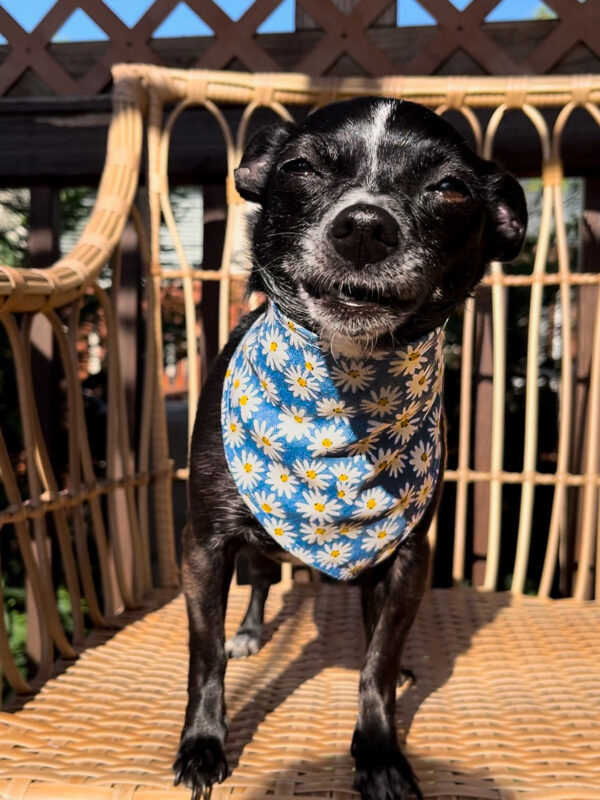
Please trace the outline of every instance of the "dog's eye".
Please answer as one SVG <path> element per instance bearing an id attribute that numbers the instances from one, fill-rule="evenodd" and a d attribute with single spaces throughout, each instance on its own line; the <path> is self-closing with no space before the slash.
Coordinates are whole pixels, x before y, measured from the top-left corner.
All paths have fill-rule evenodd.
<path id="1" fill-rule="evenodd" d="M 281 168 L 285 172 L 297 175 L 306 175 L 314 173 L 315 171 L 312 165 L 305 158 L 297 158 L 284 163 Z"/>
<path id="2" fill-rule="evenodd" d="M 441 196 L 443 200 L 450 202 L 461 202 L 470 197 L 470 192 L 463 182 L 456 178 L 451 177 L 444 179 L 433 188 Z"/>

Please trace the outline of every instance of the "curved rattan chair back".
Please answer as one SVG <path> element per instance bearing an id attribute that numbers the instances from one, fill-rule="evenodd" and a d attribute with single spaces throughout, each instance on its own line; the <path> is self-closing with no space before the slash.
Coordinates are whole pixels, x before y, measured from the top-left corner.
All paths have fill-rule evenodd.
<path id="1" fill-rule="evenodd" d="M 84 645 L 86 623 L 101 627 L 121 607 L 134 607 L 153 586 L 175 586 L 178 579 L 173 532 L 172 479 L 186 479 L 185 470 L 174 471 L 168 447 L 162 377 L 163 351 L 160 291 L 166 282 L 181 281 L 187 337 L 189 426 L 205 368 L 197 342 L 196 303 L 204 281 L 219 281 L 219 338 L 222 346 L 230 328 L 230 287 L 244 280 L 247 268 L 244 246 L 245 204 L 234 189 L 233 170 L 239 161 L 253 114 L 265 106 L 284 119 L 294 119 L 291 111 L 361 94 L 401 97 L 424 103 L 441 113 L 456 111 L 463 117 L 482 156 L 493 158 L 497 134 L 507 112 L 523 114 L 533 127 L 541 148 L 541 215 L 533 268 L 528 274 L 513 274 L 495 262 L 483 283 L 491 291 L 493 375 L 489 418 L 490 464 L 484 468 L 473 466 L 473 362 L 476 346 L 475 299 L 470 299 L 464 312 L 460 345 L 460 413 L 455 421 L 458 445 L 445 476 L 454 497 L 454 520 L 444 517 L 443 536 L 453 535 L 452 579 L 458 584 L 466 579 L 470 496 L 473 486 L 489 487 L 484 589 L 498 588 L 503 530 L 503 493 L 509 485 L 521 486 L 510 590 L 521 594 L 526 588 L 537 496 L 541 489 L 551 490 L 551 506 L 536 591 L 544 597 L 553 593 L 558 569 L 567 569 L 573 503 L 577 504 L 577 532 L 571 594 L 580 599 L 598 596 L 600 550 L 598 521 L 600 414 L 600 275 L 571 269 L 563 202 L 562 137 L 574 109 L 583 108 L 599 126 L 600 77 L 456 78 L 313 79 L 302 75 L 169 70 L 141 64 L 115 67 L 114 112 L 109 132 L 106 163 L 94 211 L 76 247 L 48 270 L 0 267 L 0 317 L 13 357 L 26 462 L 26 486 L 0 429 L 0 466 L 7 505 L 0 515 L 4 535 L 13 534 L 26 571 L 30 628 L 37 630 L 38 676 L 28 685 L 12 656 L 3 610 L 0 606 L 0 657 L 4 675 L 17 691 L 27 691 L 48 676 L 57 652 L 69 659 Z M 191 265 L 187 259 L 170 202 L 168 164 L 171 135 L 179 117 L 191 106 L 204 106 L 220 126 L 227 165 L 226 194 L 228 213 L 221 265 Z M 121 274 L 120 239 L 128 219 L 135 227 L 145 271 L 144 302 L 148 322 L 138 450 L 131 452 L 115 308 Z M 77 369 L 77 338 L 83 298 L 92 294 L 105 319 L 107 363 L 107 447 L 105 472 L 100 476 L 92 456 Z M 65 478 L 55 474 L 45 445 L 33 389 L 31 353 L 32 321 L 42 317 L 56 343 L 66 386 L 68 469 Z M 507 365 L 507 307 L 511 290 L 528 291 L 527 347 L 521 469 L 506 469 L 505 453 L 515 433 L 506 430 Z M 556 290 L 555 333 L 561 344 L 555 470 L 538 469 L 540 346 L 544 291 Z M 578 422 L 588 444 L 578 470 L 572 469 L 575 323 L 575 292 L 593 292 L 594 311 L 583 332 L 590 343 L 586 417 Z M 135 206 L 145 122 L 147 142 L 147 192 L 142 212 Z M 70 599 L 71 632 L 56 608 L 57 573 L 62 573 Z M 160 226 L 166 226 L 180 265 L 175 270 L 161 265 Z M 230 104 L 244 108 L 236 131 L 232 130 L 222 108 Z M 113 273 L 110 293 L 98 278 L 108 263 Z M 555 240 L 557 267 L 549 269 L 549 250 Z M 561 109 L 551 124 L 543 111 L 550 106 Z M 434 523 L 430 535 L 434 545 L 440 524 Z M 492 113 L 483 126 L 479 109 Z"/>

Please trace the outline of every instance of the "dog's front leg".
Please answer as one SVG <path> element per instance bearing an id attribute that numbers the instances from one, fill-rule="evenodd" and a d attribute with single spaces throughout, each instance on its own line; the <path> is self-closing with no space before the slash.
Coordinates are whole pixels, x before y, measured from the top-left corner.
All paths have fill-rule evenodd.
<path id="1" fill-rule="evenodd" d="M 418 798 L 422 796 L 411 768 L 398 745 L 395 724 L 395 697 L 403 645 L 414 618 L 425 587 L 429 556 L 429 549 L 426 537 L 422 535 L 421 540 L 410 547 L 401 547 L 386 571 L 384 564 L 367 574 L 361 585 L 364 621 L 367 639 L 367 651 L 360 678 L 359 713 L 352 744 L 352 751 L 356 764 L 355 786 L 361 793 L 364 800 L 406 800 L 412 791 Z"/>
<path id="2" fill-rule="evenodd" d="M 225 754 L 225 741 L 227 730 L 224 696 L 224 674 L 227 661 L 224 646 L 224 623 L 227 598 L 235 555 L 233 549 L 213 541 L 198 541 L 188 525 L 184 539 L 183 581 L 189 620 L 190 656 L 188 687 L 189 697 L 179 750 L 173 766 L 176 784 L 182 783 L 192 789 L 194 800 L 214 784 L 223 781 L 229 772 Z"/>

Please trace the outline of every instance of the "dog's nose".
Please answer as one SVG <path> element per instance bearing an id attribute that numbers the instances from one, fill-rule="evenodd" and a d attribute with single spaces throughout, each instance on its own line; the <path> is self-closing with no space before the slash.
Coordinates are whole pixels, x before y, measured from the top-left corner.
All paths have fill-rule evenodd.
<path id="1" fill-rule="evenodd" d="M 362 203 L 358 203 L 348 207 L 339 212 L 331 224 L 329 231 L 329 236 L 337 252 L 345 259 L 358 266 L 383 260 L 398 244 L 398 225 L 390 213 L 378 206 Z"/>

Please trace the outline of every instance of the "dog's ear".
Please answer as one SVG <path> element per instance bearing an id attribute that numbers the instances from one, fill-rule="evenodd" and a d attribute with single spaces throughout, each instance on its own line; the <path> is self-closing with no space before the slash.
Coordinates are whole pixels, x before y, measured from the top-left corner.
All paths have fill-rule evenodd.
<path id="1" fill-rule="evenodd" d="M 251 138 L 248 143 L 240 164 L 234 172 L 236 189 L 242 197 L 253 202 L 261 202 L 271 166 L 280 147 L 289 136 L 294 127 L 289 123 L 280 123 L 259 129 Z"/>
<path id="2" fill-rule="evenodd" d="M 499 260 L 508 261 L 516 257 L 522 248 L 525 237 L 528 216 L 524 192 L 518 181 L 506 172 L 496 171 L 488 177 L 488 197 L 487 204 L 488 218 L 484 234 L 484 255 L 485 261 Z"/>

